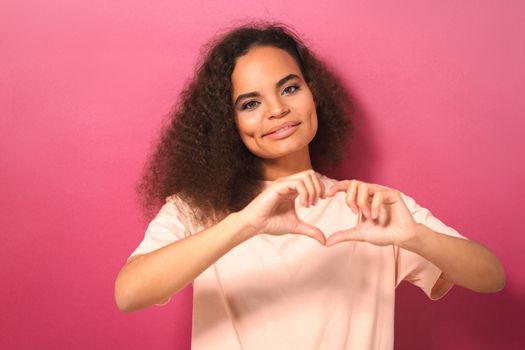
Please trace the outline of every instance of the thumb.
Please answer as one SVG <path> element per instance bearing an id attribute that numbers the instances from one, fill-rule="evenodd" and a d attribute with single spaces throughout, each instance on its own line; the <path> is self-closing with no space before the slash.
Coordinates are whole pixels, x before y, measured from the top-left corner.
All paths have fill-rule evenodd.
<path id="1" fill-rule="evenodd" d="M 344 241 L 364 241 L 363 235 L 358 231 L 354 228 L 349 229 L 337 231 L 330 235 L 326 241 L 326 246 L 330 246 Z"/>
<path id="2" fill-rule="evenodd" d="M 333 184 L 325 191 L 325 195 L 326 197 L 330 197 L 334 195 L 337 191 L 338 189 L 336 185 L 334 184 Z"/>
<path id="3" fill-rule="evenodd" d="M 321 230 L 320 230 L 316 227 L 308 224 L 301 221 L 299 221 L 292 232 L 292 233 L 301 234 L 308 236 L 318 241 L 321 245 L 325 245 L 326 241 L 326 239 L 324 235 Z"/>

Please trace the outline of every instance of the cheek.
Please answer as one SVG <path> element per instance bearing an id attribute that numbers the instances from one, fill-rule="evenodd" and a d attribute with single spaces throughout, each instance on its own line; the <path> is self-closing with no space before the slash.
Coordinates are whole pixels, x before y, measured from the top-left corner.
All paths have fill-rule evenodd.
<path id="1" fill-rule="evenodd" d="M 237 129 L 241 137 L 244 141 L 244 138 L 253 138 L 255 135 L 257 128 L 254 118 L 250 118 L 246 117 L 242 116 L 244 117 L 238 118 L 236 119 L 236 123 Z"/>
<path id="2" fill-rule="evenodd" d="M 317 114 L 316 107 L 312 100 L 310 100 L 308 105 L 308 109 L 304 111 L 305 115 L 308 115 L 309 117 L 310 126 L 314 133 L 317 131 L 318 125 L 318 119 Z"/>
<path id="3" fill-rule="evenodd" d="M 304 94 L 294 102 L 294 108 L 302 114 L 302 115 L 307 116 L 311 116 L 316 118 L 316 107 L 315 103 L 313 99 L 313 95 L 309 92 Z"/>
<path id="4" fill-rule="evenodd" d="M 241 140 L 246 147 L 251 150 L 253 147 L 255 140 L 254 138 L 255 134 L 255 126 L 250 121 L 245 119 L 241 120 L 240 118 L 236 118 L 235 122 L 237 129 L 237 131 L 241 139 Z"/>

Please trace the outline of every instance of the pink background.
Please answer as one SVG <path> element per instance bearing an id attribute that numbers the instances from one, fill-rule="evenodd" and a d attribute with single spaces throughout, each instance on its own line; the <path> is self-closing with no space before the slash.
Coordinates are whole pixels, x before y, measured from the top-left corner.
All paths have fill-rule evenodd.
<path id="1" fill-rule="evenodd" d="M 507 287 L 498 294 L 482 295 L 456 287 L 443 300 L 432 302 L 419 290 L 407 284 L 399 288 L 396 309 L 396 349 L 518 349 L 523 340 L 523 316 L 525 312 L 525 267 L 523 256 L 523 229 L 519 223 L 524 207 L 525 28 L 525 6 L 519 1 L 267 1 L 248 2 L 156 1 L 24 1 L 3 1 L 0 7 L 0 196 L 2 232 L 0 246 L 1 273 L 0 345 L 1 349 L 189 349 L 191 318 L 191 288 L 186 289 L 164 308 L 153 307 L 136 313 L 122 313 L 114 305 L 114 279 L 126 259 L 142 238 L 147 223 L 142 221 L 133 188 L 160 124 L 191 75 L 200 47 L 218 30 L 247 18 L 283 20 L 298 29 L 316 52 L 336 69 L 355 97 L 359 113 L 355 117 L 357 132 L 344 167 L 331 176 L 352 177 L 401 189 L 461 233 L 488 246 L 500 257 L 507 271 Z"/>

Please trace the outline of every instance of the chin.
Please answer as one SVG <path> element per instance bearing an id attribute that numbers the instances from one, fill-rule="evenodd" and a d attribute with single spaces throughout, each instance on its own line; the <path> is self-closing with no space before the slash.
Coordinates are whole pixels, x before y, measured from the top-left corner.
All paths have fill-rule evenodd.
<path id="1" fill-rule="evenodd" d="M 266 159 L 276 159 L 290 155 L 300 153 L 303 151 L 308 151 L 308 144 L 300 144 L 302 145 L 289 146 L 277 147 L 271 150 L 268 149 L 264 151 L 260 151 L 256 153 L 251 152 L 261 158 Z"/>

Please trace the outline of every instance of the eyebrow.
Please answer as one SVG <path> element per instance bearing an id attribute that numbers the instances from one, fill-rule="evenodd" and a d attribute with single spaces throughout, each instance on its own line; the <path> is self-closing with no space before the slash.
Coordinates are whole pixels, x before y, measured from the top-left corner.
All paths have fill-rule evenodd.
<path id="1" fill-rule="evenodd" d="M 261 96 L 258 92 L 250 92 L 243 94 L 239 95 L 235 101 L 234 106 L 235 106 L 242 100 L 248 98 Z M 297 75 L 292 73 L 279 80 L 276 84 L 276 88 L 278 88 L 285 84 L 288 81 L 292 79 L 299 79 L 301 78 Z"/>

